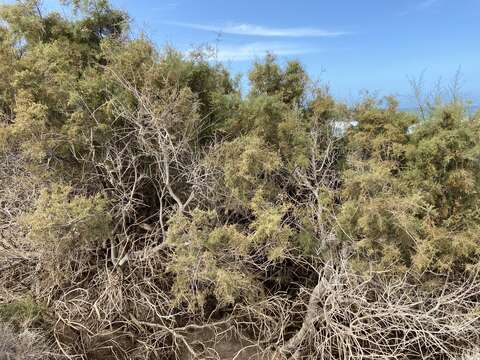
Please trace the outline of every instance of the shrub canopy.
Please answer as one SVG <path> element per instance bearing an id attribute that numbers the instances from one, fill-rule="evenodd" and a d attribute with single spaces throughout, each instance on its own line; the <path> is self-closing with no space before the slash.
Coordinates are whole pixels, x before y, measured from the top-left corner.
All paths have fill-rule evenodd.
<path id="1" fill-rule="evenodd" d="M 10 235 L 18 229 L 19 247 L 33 251 L 39 283 L 31 286 L 37 299 L 47 300 L 64 327 L 82 337 L 89 331 L 123 333 L 103 347 L 100 337 L 90 338 L 92 348 L 110 348 L 114 356 L 125 355 L 126 348 L 138 349 L 124 338 L 155 322 L 164 324 L 158 338 L 138 335 L 145 348 L 138 358 L 148 358 L 160 342 L 168 348 L 185 337 L 166 329 L 183 326 L 193 319 L 212 319 L 241 312 L 244 323 L 280 317 L 287 323 L 297 321 L 295 313 L 271 315 L 268 305 L 289 306 L 304 295 L 301 288 L 315 286 L 320 262 L 336 263 L 348 257 L 348 267 L 360 277 L 372 270 L 387 271 L 397 277 L 409 276 L 432 279 L 445 275 L 461 278 L 477 267 L 480 259 L 480 144 L 480 114 L 472 115 L 458 99 L 438 104 L 426 114 L 401 111 L 395 98 L 378 99 L 367 97 L 351 107 L 336 101 L 326 88 L 314 84 L 298 61 L 283 63 L 270 53 L 254 64 L 248 75 L 250 84 L 246 93 L 225 67 L 202 50 L 186 54 L 170 48 L 159 50 L 145 37 L 130 35 L 128 15 L 115 9 L 105 0 L 64 1 L 71 16 L 42 12 L 39 1 L 29 0 L 0 6 L 0 157 L 5 165 L 0 168 L 0 204 L 17 208 L 0 224 Z M 250 324 L 243 330 L 255 334 L 265 331 Z M 74 354 L 80 345 L 61 339 Z M 93 310 L 86 311 L 80 304 L 91 304 Z"/>

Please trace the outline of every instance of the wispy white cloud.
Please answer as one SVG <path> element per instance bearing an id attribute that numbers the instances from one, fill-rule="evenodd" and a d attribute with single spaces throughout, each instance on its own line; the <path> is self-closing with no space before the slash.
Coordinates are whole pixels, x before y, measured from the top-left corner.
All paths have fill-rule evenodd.
<path id="1" fill-rule="evenodd" d="M 311 47 L 285 43 L 275 42 L 256 42 L 252 43 L 237 45 L 220 45 L 217 50 L 216 57 L 219 61 L 245 61 L 255 59 L 255 58 L 264 56 L 267 52 L 271 52 L 277 55 L 281 56 L 298 55 L 312 53 L 318 53 L 322 51 L 320 49 Z"/>
<path id="2" fill-rule="evenodd" d="M 307 27 L 279 28 L 268 27 L 250 24 L 229 24 L 222 26 L 207 25 L 203 24 L 179 22 L 166 22 L 169 24 L 194 29 L 229 34 L 254 36 L 267 37 L 332 37 L 345 35 L 350 33 L 345 31 L 332 31 L 324 29 Z"/>
<path id="3" fill-rule="evenodd" d="M 416 6 L 417 10 L 424 10 L 429 8 L 436 4 L 439 1 L 437 0 L 423 0 Z"/>
<path id="4" fill-rule="evenodd" d="M 180 6 L 180 2 L 159 2 L 159 4 L 154 4 L 156 5 L 149 8 L 150 13 L 170 13 L 176 10 Z"/>
<path id="5" fill-rule="evenodd" d="M 432 7 L 440 1 L 438 0 L 424 0 L 414 5 L 414 6 L 407 10 L 401 11 L 398 15 L 403 16 L 413 13 L 411 12 L 417 12 L 424 11 Z"/>

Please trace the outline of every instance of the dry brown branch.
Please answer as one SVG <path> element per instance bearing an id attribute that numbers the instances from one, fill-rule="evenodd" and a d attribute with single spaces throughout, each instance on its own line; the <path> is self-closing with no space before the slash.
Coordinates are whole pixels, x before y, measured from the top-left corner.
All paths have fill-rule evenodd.
<path id="1" fill-rule="evenodd" d="M 372 274 L 366 278 L 349 272 L 345 264 L 339 266 L 328 265 L 319 276 L 319 283 L 311 293 L 305 306 L 306 310 L 302 328 L 282 346 L 277 353 L 277 357 L 283 356 L 294 359 L 310 358 L 333 359 L 343 358 L 348 359 L 458 359 L 466 348 L 473 348 L 480 339 L 480 316 L 477 309 L 480 292 L 480 282 L 476 276 L 467 279 L 462 283 L 454 283 L 447 281 L 439 288 L 428 292 L 418 284 L 413 284 L 407 280 L 407 276 L 400 279 L 390 278 L 384 274 Z"/>
<path id="2" fill-rule="evenodd" d="M 53 359 L 53 354 L 49 353 L 49 348 L 44 338 L 38 333 L 32 331 L 26 330 L 16 333 L 11 326 L 0 322 L 0 360 L 42 360 Z"/>

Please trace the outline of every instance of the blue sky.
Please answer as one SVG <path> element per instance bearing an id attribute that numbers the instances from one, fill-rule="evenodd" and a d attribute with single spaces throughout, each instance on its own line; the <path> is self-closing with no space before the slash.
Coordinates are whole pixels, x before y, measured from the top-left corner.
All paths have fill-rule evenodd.
<path id="1" fill-rule="evenodd" d="M 163 0 L 159 1 L 135 0 L 111 0 L 115 6 L 127 10 L 133 19 L 133 28 L 137 31 L 143 31 L 161 47 L 167 43 L 183 50 L 207 43 L 218 49 L 218 56 L 233 73 L 246 73 L 253 60 L 262 57 L 268 49 L 277 54 L 282 62 L 295 58 L 300 59 L 312 77 L 330 85 L 332 92 L 343 100 L 354 101 L 362 90 L 368 89 L 381 95 L 393 94 L 398 96 L 406 107 L 410 101 L 411 89 L 408 77 L 418 78 L 423 72 L 427 88 L 440 78 L 447 85 L 459 68 L 462 74 L 461 83 L 464 95 L 480 104 L 480 0 L 338 0 L 334 1 L 316 0 Z M 47 5 L 56 2 L 53 0 L 46 0 Z"/>

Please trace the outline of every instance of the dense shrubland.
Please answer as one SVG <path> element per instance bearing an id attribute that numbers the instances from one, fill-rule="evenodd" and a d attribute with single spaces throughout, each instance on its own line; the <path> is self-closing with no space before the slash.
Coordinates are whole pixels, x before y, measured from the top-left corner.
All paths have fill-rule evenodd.
<path id="1" fill-rule="evenodd" d="M 73 13 L 69 19 L 57 13 L 43 13 L 36 0 L 28 0 L 0 7 L 0 327 L 0 358 L 132 359 L 215 358 L 315 359 L 440 359 L 468 357 L 480 340 L 480 282 L 477 278 L 480 255 L 480 144 L 480 114 L 471 114 L 457 97 L 422 109 L 421 115 L 399 111 L 395 98 L 377 99 L 366 97 L 353 107 L 337 102 L 326 89 L 315 85 L 296 60 L 281 65 L 272 54 L 253 64 L 246 95 L 222 65 L 199 50 L 186 55 L 169 48 L 159 51 L 145 37 L 133 38 L 128 33 L 128 16 L 102 0 L 66 1 Z"/>

